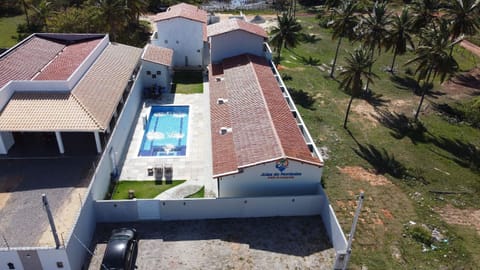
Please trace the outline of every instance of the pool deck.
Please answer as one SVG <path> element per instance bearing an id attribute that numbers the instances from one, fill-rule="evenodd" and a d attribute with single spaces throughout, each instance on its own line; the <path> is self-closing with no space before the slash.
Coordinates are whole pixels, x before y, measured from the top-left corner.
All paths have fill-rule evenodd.
<path id="1" fill-rule="evenodd" d="M 171 166 L 173 170 L 173 180 L 187 180 L 184 184 L 180 185 L 161 194 L 158 198 L 167 199 L 179 199 L 194 192 L 204 186 L 206 189 L 206 194 L 213 196 L 216 190 L 212 175 L 212 154 L 210 121 L 209 94 L 208 81 L 204 79 L 204 92 L 201 94 L 163 94 L 162 99 L 152 100 L 145 100 L 138 119 L 134 127 L 134 132 L 128 148 L 125 161 L 120 174 L 120 180 L 154 180 L 154 176 L 148 176 L 146 168 L 160 166 Z M 189 105 L 189 121 L 186 156 L 172 157 L 139 157 L 138 154 L 144 133 L 142 115 L 148 115 L 151 105 Z"/>

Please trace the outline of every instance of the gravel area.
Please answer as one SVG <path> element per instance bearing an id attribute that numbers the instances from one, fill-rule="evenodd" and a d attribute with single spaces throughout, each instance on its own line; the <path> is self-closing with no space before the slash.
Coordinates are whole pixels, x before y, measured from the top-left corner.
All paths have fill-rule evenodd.
<path id="1" fill-rule="evenodd" d="M 98 224 L 93 247 L 94 255 L 87 269 L 99 269 L 108 238 L 112 229 L 124 226 L 136 228 L 140 236 L 138 255 L 136 261 L 137 269 L 332 269 L 335 256 L 335 252 L 328 240 L 319 215 L 310 217 L 285 217 L 211 220 L 183 221 L 175 221 L 117 224 Z"/>

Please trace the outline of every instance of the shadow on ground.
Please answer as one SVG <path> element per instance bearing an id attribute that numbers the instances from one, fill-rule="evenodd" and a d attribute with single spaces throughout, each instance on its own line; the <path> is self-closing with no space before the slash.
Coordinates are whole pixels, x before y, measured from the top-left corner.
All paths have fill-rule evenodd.
<path id="1" fill-rule="evenodd" d="M 246 244 L 252 249 L 262 250 L 296 256 L 308 256 L 318 252 L 332 248 L 332 246 L 324 229 L 322 221 L 319 216 L 310 216 L 308 217 L 282 217 L 260 218 L 230 219 L 205 220 L 183 221 L 173 221 L 113 224 L 97 224 L 96 237 L 98 243 L 107 242 L 110 233 L 113 228 L 124 227 L 133 227 L 137 229 L 140 239 L 158 239 L 164 242 L 179 241 L 213 240 L 218 239 L 228 242 Z"/>
<path id="2" fill-rule="evenodd" d="M 396 139 L 400 140 L 406 137 L 410 139 L 413 144 L 422 143 L 426 143 L 429 139 L 427 135 L 429 134 L 427 129 L 421 122 L 415 121 L 403 114 L 393 113 L 387 110 L 377 110 L 377 115 L 374 115 L 377 121 L 387 128 L 391 130 L 390 135 Z"/>

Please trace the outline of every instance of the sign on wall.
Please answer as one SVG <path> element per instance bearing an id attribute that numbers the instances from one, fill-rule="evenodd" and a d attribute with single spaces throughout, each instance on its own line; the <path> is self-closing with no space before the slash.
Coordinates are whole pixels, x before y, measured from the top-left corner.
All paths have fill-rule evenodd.
<path id="1" fill-rule="evenodd" d="M 274 167 L 271 167 L 272 170 L 267 172 L 262 172 L 260 176 L 265 177 L 269 179 L 295 179 L 293 178 L 303 175 L 301 174 L 303 173 L 290 170 L 289 169 L 289 163 L 288 159 L 283 159 L 283 158 L 278 160 L 274 163 Z"/>

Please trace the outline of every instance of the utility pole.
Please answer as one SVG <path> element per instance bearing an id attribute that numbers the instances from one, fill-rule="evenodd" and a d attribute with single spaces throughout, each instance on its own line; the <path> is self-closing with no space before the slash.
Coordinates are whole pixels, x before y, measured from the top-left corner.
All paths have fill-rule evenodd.
<path id="1" fill-rule="evenodd" d="M 43 204 L 47 213 L 47 215 L 51 229 L 56 245 L 56 248 L 57 250 L 60 246 L 60 242 L 56 229 L 54 221 L 53 216 L 50 209 L 46 195 L 47 194 L 42 194 L 42 198 Z"/>
<path id="2" fill-rule="evenodd" d="M 343 265 L 343 270 L 346 270 L 351 255 L 352 247 L 351 249 L 352 243 L 356 229 L 356 227 L 363 203 L 364 197 L 364 192 L 361 192 L 358 201 L 357 209 L 356 210 L 353 221 L 347 245 L 347 252 L 345 256 L 344 267 Z"/>

